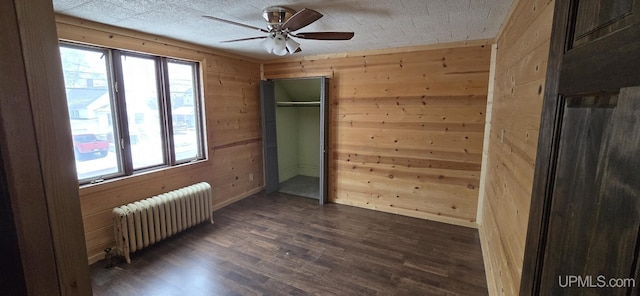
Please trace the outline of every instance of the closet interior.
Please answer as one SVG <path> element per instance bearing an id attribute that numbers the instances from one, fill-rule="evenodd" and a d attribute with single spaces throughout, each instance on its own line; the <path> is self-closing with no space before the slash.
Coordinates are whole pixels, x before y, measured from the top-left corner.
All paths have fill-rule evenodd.
<path id="1" fill-rule="evenodd" d="M 321 79 L 306 79 L 290 79 L 274 80 L 274 86 L 276 109 L 276 127 L 278 154 L 278 173 L 280 184 L 280 192 L 317 199 L 319 199 L 320 185 L 320 166 L 321 162 L 320 155 L 320 121 Z"/>

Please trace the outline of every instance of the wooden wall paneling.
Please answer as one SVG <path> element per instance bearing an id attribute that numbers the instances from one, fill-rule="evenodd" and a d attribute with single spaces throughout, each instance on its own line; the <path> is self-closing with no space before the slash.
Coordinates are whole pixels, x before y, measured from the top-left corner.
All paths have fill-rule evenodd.
<path id="1" fill-rule="evenodd" d="M 341 160 L 354 165 L 361 164 L 363 165 L 370 164 L 382 166 L 389 166 L 393 168 L 397 167 L 400 169 L 404 168 L 423 169 L 445 169 L 457 171 L 470 171 L 477 172 L 480 167 L 479 163 L 456 161 L 437 160 L 418 158 L 412 158 L 400 156 L 383 156 L 363 155 L 356 152 L 350 153 L 335 153 L 337 160 Z"/>
<path id="2" fill-rule="evenodd" d="M 4 292 L 10 294 L 60 294 L 55 260 L 45 197 L 39 160 L 36 156 L 38 152 L 29 99 L 29 92 L 26 77 L 26 72 L 20 39 L 19 25 L 14 1 L 2 1 L 0 5 L 0 42 L 3 46 L 3 57 L 0 61 L 0 97 L 0 139 L 2 190 L 2 233 L 7 236 L 2 241 L 2 270 L 7 272 L 0 282 Z"/>
<path id="3" fill-rule="evenodd" d="M 508 272 L 508 265 L 506 265 L 504 258 L 494 255 L 497 254 L 507 254 L 503 244 L 499 243 L 490 244 L 490 242 L 499 242 L 504 239 L 501 234 L 497 219 L 497 215 L 493 212 L 491 207 L 484 206 L 483 221 L 479 228 L 481 235 L 481 242 L 483 242 L 483 259 L 487 267 L 485 271 L 487 278 L 487 284 L 489 295 L 517 295 L 517 289 L 512 285 L 502 283 L 511 283 L 515 281 L 513 277 L 512 273 Z M 507 271 L 498 273 L 494 272 L 496 268 Z M 488 184 L 487 187 L 494 186 L 493 184 Z M 487 196 L 491 193 L 488 191 Z"/>
<path id="4" fill-rule="evenodd" d="M 411 105 L 405 107 L 397 103 L 396 106 L 386 106 L 382 109 L 379 105 L 367 106 L 360 105 L 353 108 L 348 108 L 349 106 L 334 108 L 343 115 L 342 120 L 354 120 L 385 122 L 390 121 L 391 124 L 397 123 L 392 119 L 401 118 L 411 118 L 416 120 L 412 122 L 429 123 L 435 122 L 444 123 L 483 123 L 485 110 L 483 106 L 454 106 L 450 107 L 432 106 L 422 106 L 421 104 Z M 404 121 L 399 122 L 404 124 Z"/>
<path id="5" fill-rule="evenodd" d="M 401 64 L 406 67 L 407 63 L 401 63 L 400 57 L 404 54 L 411 56 L 417 56 L 419 61 L 426 61 L 430 60 L 441 61 L 436 64 L 442 65 L 442 56 L 438 56 L 430 57 L 415 55 L 416 52 L 442 50 L 446 51 L 452 48 L 461 49 L 467 48 L 484 47 L 494 42 L 488 39 L 486 40 L 477 40 L 429 45 L 413 47 L 398 48 L 327 55 L 311 56 L 297 58 L 284 59 L 264 62 L 264 78 L 283 78 L 317 76 L 325 76 L 325 74 L 333 72 L 354 71 L 363 73 L 367 71 L 366 65 L 367 57 L 373 56 L 377 57 L 390 56 L 395 58 L 395 64 L 399 66 Z M 467 60 L 467 64 L 471 65 L 475 62 Z M 271 67 L 270 64 L 278 64 L 278 67 Z M 374 65 L 377 62 L 367 62 Z M 339 60 L 341 63 L 334 63 Z M 482 63 L 478 64 L 482 67 Z"/>
<path id="6" fill-rule="evenodd" d="M 496 272 L 502 276 L 509 274 L 512 279 L 517 280 L 520 276 L 522 265 L 521 253 L 524 248 L 524 242 L 526 235 L 526 231 L 527 223 L 528 213 L 519 206 L 516 197 L 529 196 L 531 192 L 518 185 L 517 181 L 508 174 L 512 171 L 506 166 L 501 166 L 493 170 L 489 170 L 488 173 L 492 183 L 495 182 L 496 186 L 489 186 L 487 195 L 490 199 L 486 201 L 488 207 L 493 207 L 494 218 L 496 221 L 496 226 L 499 232 L 499 241 L 489 242 L 495 244 L 499 242 L 505 254 L 496 254 L 492 253 L 490 256 L 502 255 L 499 259 L 504 260 L 499 268 L 493 267 L 491 271 Z M 500 162 L 503 158 L 496 158 L 493 154 L 489 157 L 496 162 Z M 509 290 L 517 290 L 518 285 L 514 284 Z M 518 265 L 511 267 L 512 262 L 519 262 Z M 502 221 L 509 221 L 509 223 L 502 223 Z"/>
<path id="7" fill-rule="evenodd" d="M 520 286 L 531 196 L 539 126 L 549 51 L 554 2 L 547 0 L 514 1 L 511 13 L 497 38 L 496 74 L 494 83 L 490 133 L 485 136 L 488 143 L 488 149 L 486 167 L 486 179 L 483 189 L 484 200 L 478 214 L 482 219 L 480 233 L 490 295 L 517 295 Z"/>
<path id="8" fill-rule="evenodd" d="M 443 134 L 439 132 L 431 133 L 427 132 L 411 131 L 407 132 L 394 130 L 388 131 L 384 130 L 362 129 L 355 130 L 352 128 L 338 135 L 337 140 L 342 143 L 349 144 L 361 144 L 385 147 L 391 147 L 395 145 L 404 145 L 412 147 L 429 147 L 434 149 L 443 148 L 456 148 L 463 149 L 470 146 L 472 151 L 480 152 L 483 138 L 482 135 L 477 133 L 460 135 L 451 133 Z"/>
<path id="9" fill-rule="evenodd" d="M 430 96 L 422 95 L 424 96 L 381 97 L 344 97 L 339 101 L 334 103 L 334 105 L 345 106 L 383 106 L 387 107 L 389 106 L 412 105 L 435 106 L 453 107 L 454 106 L 483 106 L 484 105 L 485 96 L 465 95 L 467 96 Z"/>
<path id="10" fill-rule="evenodd" d="M 143 41 L 130 36 L 117 34 L 107 31 L 95 31 L 78 25 L 58 22 L 56 26 L 60 39 L 71 42 L 115 48 L 137 52 L 148 53 L 154 52 L 154 54 L 172 57 L 178 57 L 175 52 L 179 52 L 179 58 L 190 60 L 197 60 L 202 56 L 196 53 L 188 51 L 182 51 L 179 47 L 165 44 L 159 47 L 160 43 Z M 88 23 L 83 20 L 82 24 Z"/>
<path id="11" fill-rule="evenodd" d="M 485 41 L 469 46 L 462 45 L 440 46 L 416 51 L 386 51 L 267 62 L 263 65 L 264 77 L 268 79 L 328 72 L 333 73 L 330 108 L 330 201 L 471 227 L 475 227 L 486 102 L 490 50 Z"/>
<path id="12" fill-rule="evenodd" d="M 499 46 L 499 52 L 504 52 L 501 57 L 504 61 L 503 65 L 509 66 L 513 65 L 517 62 L 524 56 L 532 52 L 533 49 L 539 46 L 544 42 L 548 41 L 552 23 L 553 11 L 553 1 L 547 0 L 535 0 L 525 3 L 522 1 L 518 1 L 518 6 L 514 12 L 510 20 L 504 20 L 507 25 L 503 33 L 496 39 Z M 521 38 L 526 35 L 528 38 Z"/>
<path id="13" fill-rule="evenodd" d="M 226 193 L 214 196 L 219 197 L 223 201 L 233 198 L 249 190 L 256 188 L 261 188 L 263 185 L 262 166 L 262 162 L 261 142 L 257 142 L 232 148 L 227 148 L 220 151 L 224 151 L 226 155 L 221 154 L 216 151 L 213 157 L 213 167 L 224 168 L 225 173 L 219 177 L 214 177 L 214 192 L 221 191 Z M 223 163 L 217 166 L 214 164 L 219 163 L 218 159 L 224 159 Z"/>
<path id="14" fill-rule="evenodd" d="M 75 172 L 69 165 L 73 160 L 68 122 L 68 113 L 63 102 L 64 93 L 57 38 L 54 27 L 53 8 L 50 2 L 18 0 L 2 2 L 2 43 L 7 49 L 2 60 L 1 105 L 0 141 L 2 145 L 2 175 L 8 196 L 4 196 L 10 203 L 13 226 L 17 239 L 14 243 L 19 247 L 21 267 L 13 276 L 20 279 L 14 283 L 23 294 L 38 295 L 90 295 L 91 289 L 82 229 Z M 4 293 L 19 292 L 8 289 Z"/>
<path id="15" fill-rule="evenodd" d="M 90 227 L 91 229 L 95 229 L 111 225 L 113 217 L 112 213 L 112 209 L 106 209 L 101 211 L 95 212 L 89 215 L 83 215 L 83 224 L 85 228 Z"/>
<path id="16" fill-rule="evenodd" d="M 452 216 L 441 212 L 426 212 L 424 207 L 418 207 L 412 204 L 408 206 L 403 204 L 391 203 L 371 202 L 371 198 L 370 194 L 364 193 L 353 188 L 349 187 L 341 188 L 337 186 L 336 191 L 341 191 L 341 194 L 346 197 L 342 200 L 333 201 L 337 203 L 364 208 L 391 213 L 412 217 L 440 222 L 472 228 L 477 228 L 475 221 L 466 221 L 457 216 L 459 215 Z"/>
<path id="17" fill-rule="evenodd" d="M 88 249 L 97 246 L 101 246 L 115 243 L 113 238 L 112 238 L 114 234 L 113 225 L 108 225 L 101 228 L 99 228 L 87 233 L 85 237 L 86 242 L 86 246 Z"/>
<path id="18" fill-rule="evenodd" d="M 347 161 L 337 160 L 335 166 L 338 170 L 383 177 L 397 177 L 405 179 L 415 179 L 418 183 L 453 185 L 466 187 L 472 189 L 479 187 L 479 182 L 476 177 L 477 172 L 462 172 L 454 170 L 432 169 L 427 171 L 422 168 L 408 168 L 400 169 L 393 166 L 382 167 L 375 164 L 368 164 L 354 163 Z"/>
<path id="19" fill-rule="evenodd" d="M 196 61 L 201 63 L 205 126 L 207 141 L 207 160 L 129 177 L 80 188 L 80 199 L 86 238 L 86 245 L 91 263 L 103 257 L 103 249 L 114 245 L 110 210 L 117 206 L 203 181 L 209 182 L 212 186 L 214 203 L 216 209 L 257 192 L 263 188 L 259 91 L 260 65 L 255 60 L 218 51 L 212 49 L 129 30 L 112 27 L 70 17 L 58 15 L 57 28 L 61 39 L 77 42 L 149 53 Z"/>
<path id="20" fill-rule="evenodd" d="M 476 189 L 454 184 L 450 184 L 442 183 L 436 184 L 424 182 L 419 183 L 411 179 L 401 178 L 403 174 L 384 176 L 354 172 L 348 170 L 343 171 L 339 171 L 341 182 L 348 186 L 360 186 L 364 188 L 369 188 L 370 194 L 375 196 L 379 199 L 383 199 L 389 197 L 397 198 L 399 202 L 404 202 L 405 195 L 409 199 L 416 199 L 415 204 L 434 204 L 435 209 L 442 204 L 446 204 L 445 208 L 449 209 L 457 210 L 453 201 L 466 199 L 471 190 Z M 393 192 L 389 192 L 388 186 L 393 186 Z M 451 200 L 451 204 L 447 203 Z"/>
<path id="21" fill-rule="evenodd" d="M 189 184 L 200 179 L 200 175 L 208 169 L 207 163 L 198 163 L 196 164 L 180 166 L 171 170 L 163 170 L 125 179 L 109 181 L 92 186 L 87 186 L 80 188 L 80 197 L 83 215 L 91 214 L 108 209 L 110 205 L 115 204 L 123 205 L 128 199 L 135 200 L 168 191 L 173 187 L 180 187 L 184 184 Z M 158 180 L 163 180 L 163 182 L 158 182 Z"/>
<path id="22" fill-rule="evenodd" d="M 53 8 L 51 4 L 38 4 L 38 1 L 16 1 L 16 9 L 20 24 L 20 33 L 35 131 L 49 218 L 51 232 L 61 294 L 68 295 L 86 295 L 91 293 L 86 251 L 82 246 L 84 238 L 81 222 L 77 183 L 75 170 L 69 164 L 74 162 L 71 146 L 71 132 L 68 128 L 69 119 L 64 97 L 64 84 L 55 27 L 54 22 Z"/>

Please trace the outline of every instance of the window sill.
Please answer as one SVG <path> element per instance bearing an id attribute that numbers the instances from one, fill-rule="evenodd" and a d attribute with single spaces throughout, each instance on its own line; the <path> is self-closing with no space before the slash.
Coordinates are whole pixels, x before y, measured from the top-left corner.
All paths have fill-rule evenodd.
<path id="1" fill-rule="evenodd" d="M 115 183 L 120 183 L 124 185 L 157 177 L 171 173 L 175 170 L 179 170 L 184 169 L 188 167 L 191 168 L 196 169 L 207 164 L 209 159 L 204 159 L 172 166 L 163 167 L 141 171 L 129 176 L 123 176 L 111 178 L 100 182 L 94 183 L 80 184 L 79 187 L 80 190 L 89 190 L 93 188 L 96 188 L 109 185 Z"/>

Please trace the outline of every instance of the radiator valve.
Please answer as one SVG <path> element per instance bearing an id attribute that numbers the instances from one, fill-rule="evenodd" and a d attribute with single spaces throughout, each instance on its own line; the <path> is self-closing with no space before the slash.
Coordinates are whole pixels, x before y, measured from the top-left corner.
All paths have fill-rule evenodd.
<path id="1" fill-rule="evenodd" d="M 105 261 L 106 263 L 105 268 L 110 268 L 114 267 L 113 261 L 113 257 L 114 255 L 112 252 L 111 254 L 112 248 L 106 248 L 105 250 L 104 248 L 105 256 Z"/>

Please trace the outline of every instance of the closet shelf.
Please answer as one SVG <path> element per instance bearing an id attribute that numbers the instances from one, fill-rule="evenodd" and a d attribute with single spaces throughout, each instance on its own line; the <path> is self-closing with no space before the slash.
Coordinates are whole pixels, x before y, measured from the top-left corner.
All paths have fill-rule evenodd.
<path id="1" fill-rule="evenodd" d="M 277 106 L 280 107 L 319 107 L 320 105 L 320 101 L 285 101 L 283 102 L 277 102 Z"/>

